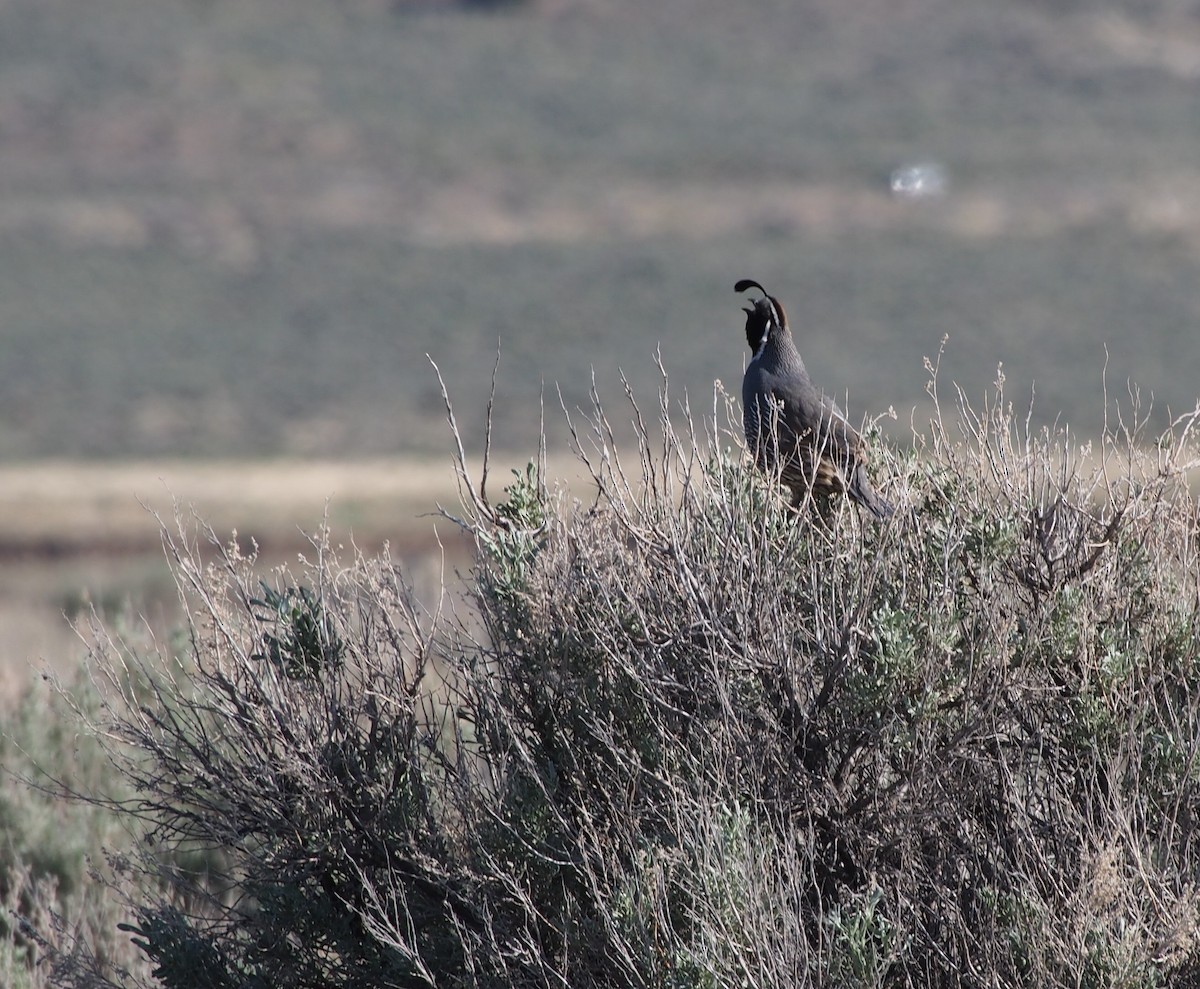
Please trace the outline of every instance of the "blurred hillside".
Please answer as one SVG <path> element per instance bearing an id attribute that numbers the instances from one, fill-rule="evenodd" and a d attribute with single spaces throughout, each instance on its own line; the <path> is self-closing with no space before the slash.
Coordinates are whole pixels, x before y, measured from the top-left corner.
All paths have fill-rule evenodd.
<path id="1" fill-rule="evenodd" d="M 368 455 L 445 449 L 440 403 L 426 352 L 441 364 L 467 430 L 479 429 L 497 339 L 503 341 L 496 432 L 509 449 L 533 442 L 540 382 L 560 385 L 569 406 L 585 401 L 592 367 L 603 397 L 617 401 L 620 367 L 649 403 L 659 382 L 650 357 L 660 343 L 675 393 L 709 408 L 713 378 L 736 384 L 745 357 L 734 279 L 753 275 L 787 302 L 807 360 L 820 380 L 849 391 L 851 413 L 909 410 L 925 397 L 922 360 L 950 336 L 943 373 L 979 395 L 1003 360 L 1011 394 L 1027 394 L 1036 378 L 1038 415 L 1064 414 L 1083 434 L 1099 431 L 1105 351 L 1110 394 L 1133 378 L 1163 411 L 1192 407 L 1200 373 L 1200 15 L 1183 2 L 1109 4 L 962 0 L 724 4 L 709 0 L 561 0 L 474 6 L 358 0 L 2 0 L 0 29 L 0 456 Z M 937 161 L 950 177 L 946 195 L 930 200 L 895 200 L 887 187 L 893 168 Z"/>

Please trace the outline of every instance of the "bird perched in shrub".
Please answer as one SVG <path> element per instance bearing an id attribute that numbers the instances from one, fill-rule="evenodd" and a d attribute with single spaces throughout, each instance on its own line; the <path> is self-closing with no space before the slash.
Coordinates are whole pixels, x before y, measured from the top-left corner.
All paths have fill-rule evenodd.
<path id="1" fill-rule="evenodd" d="M 746 338 L 753 355 L 743 379 L 743 422 L 746 439 L 760 470 L 779 472 L 782 483 L 791 490 L 791 505 L 798 508 L 809 489 L 819 494 L 844 493 L 879 519 L 892 515 L 895 509 L 875 492 L 866 470 L 867 458 L 866 444 L 832 399 L 813 384 L 794 341 L 783 306 L 756 281 L 743 278 L 734 287 L 740 293 L 755 289 L 763 295 L 746 311 Z"/>

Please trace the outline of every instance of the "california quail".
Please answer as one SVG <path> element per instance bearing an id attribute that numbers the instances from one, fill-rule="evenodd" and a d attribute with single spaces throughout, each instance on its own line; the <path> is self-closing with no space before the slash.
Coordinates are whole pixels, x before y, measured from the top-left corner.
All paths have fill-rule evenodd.
<path id="1" fill-rule="evenodd" d="M 818 493 L 846 492 L 853 501 L 881 519 L 892 515 L 895 509 L 874 491 L 866 470 L 867 455 L 864 441 L 832 399 L 813 385 L 793 338 L 783 306 L 754 280 L 742 279 L 734 287 L 738 293 L 757 288 L 764 296 L 747 309 L 746 336 L 753 355 L 743 379 L 743 422 L 747 442 L 760 469 L 779 472 L 782 483 L 790 489 L 792 506 L 797 508 L 810 488 Z"/>

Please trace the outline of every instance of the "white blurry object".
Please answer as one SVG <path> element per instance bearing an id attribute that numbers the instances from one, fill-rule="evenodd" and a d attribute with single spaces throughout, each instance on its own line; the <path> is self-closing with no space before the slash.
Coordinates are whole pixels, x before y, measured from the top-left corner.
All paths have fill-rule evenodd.
<path id="1" fill-rule="evenodd" d="M 894 196 L 913 199 L 939 197 L 948 190 L 948 176 L 945 167 L 935 162 L 926 162 L 893 169 L 889 177 L 890 191 Z"/>

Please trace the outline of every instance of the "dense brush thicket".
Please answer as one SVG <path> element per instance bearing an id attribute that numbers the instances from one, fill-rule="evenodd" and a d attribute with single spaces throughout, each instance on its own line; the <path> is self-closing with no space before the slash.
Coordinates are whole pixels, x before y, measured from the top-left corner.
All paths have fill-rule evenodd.
<path id="1" fill-rule="evenodd" d="M 879 524 L 836 502 L 791 513 L 772 482 L 747 470 L 725 430 L 675 433 L 664 397 L 651 427 L 633 407 L 640 445 L 623 465 L 603 409 L 572 430 L 595 489 L 583 505 L 547 484 L 543 464 L 532 464 L 493 502 L 460 458 L 464 525 L 479 549 L 461 599 L 420 608 L 387 557 L 341 562 L 317 539 L 311 564 L 262 587 L 233 550 L 208 567 L 186 533 L 166 538 L 192 622 L 183 642 L 145 651 L 101 633 L 94 657 L 110 700 L 101 727 L 133 795 L 116 809 L 147 825 L 141 856 L 119 863 L 135 915 L 130 932 L 168 989 L 232 987 L 835 987 L 1026 986 L 1139 987 L 1200 984 L 1200 875 L 1196 846 L 1200 768 L 1200 586 L 1196 506 L 1188 490 L 1192 418 L 1148 446 L 1135 425 L 1110 430 L 1096 450 L 1080 450 L 1065 433 L 1032 433 L 997 392 L 983 410 L 936 418 L 904 453 L 876 441 L 875 481 L 900 511 Z M 68 986 L 116 985 L 123 977 L 84 953 L 59 954 L 57 977 Z"/>

